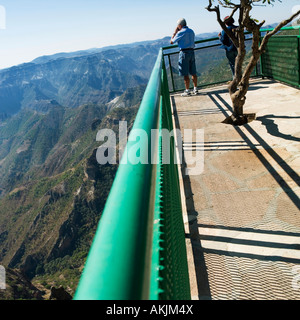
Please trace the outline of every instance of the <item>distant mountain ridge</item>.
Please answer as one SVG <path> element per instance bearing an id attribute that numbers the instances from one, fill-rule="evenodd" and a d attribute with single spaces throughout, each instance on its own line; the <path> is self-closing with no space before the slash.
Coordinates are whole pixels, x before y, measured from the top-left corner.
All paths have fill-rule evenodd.
<path id="1" fill-rule="evenodd" d="M 46 112 L 54 106 L 61 106 L 73 108 L 88 103 L 107 103 L 122 94 L 126 89 L 146 84 L 150 75 L 160 47 L 169 43 L 165 39 L 131 46 L 118 46 L 114 49 L 101 50 L 98 54 L 91 51 L 71 54 L 64 57 L 59 54 L 53 57 L 41 58 L 34 63 L 28 63 L 0 71 L 0 121 L 16 113 L 25 108 Z"/>
<path id="2" fill-rule="evenodd" d="M 124 48 L 133 48 L 137 46 L 144 45 L 152 45 L 158 43 L 164 42 L 167 47 L 171 38 L 170 36 L 163 37 L 165 38 L 154 40 L 150 40 L 137 42 L 126 44 L 120 44 L 102 47 L 103 48 L 93 48 L 85 50 L 81 50 L 73 52 L 63 52 L 51 55 L 42 56 L 35 59 L 30 63 L 43 63 L 52 60 L 63 58 L 70 58 L 92 54 L 99 53 L 108 50 L 113 49 L 111 50 L 116 50 Z M 211 32 L 196 34 L 196 40 L 201 40 L 216 37 L 218 36 L 219 31 L 214 31 L 216 32 Z M 262 29 L 272 28 L 276 27 L 278 23 L 274 23 L 269 25 L 263 26 Z"/>
<path id="3" fill-rule="evenodd" d="M 52 106 L 76 107 L 86 103 L 106 103 L 121 95 L 128 87 L 134 87 L 142 84 L 146 84 L 158 53 L 159 48 L 170 45 L 170 36 L 162 39 L 145 41 L 91 49 L 67 53 L 59 53 L 52 55 L 39 57 L 30 62 L 6 69 L 0 70 L 0 122 L 24 108 L 47 112 Z M 197 34 L 195 39 L 200 40 L 217 36 L 218 32 Z M 272 27 L 276 24 L 263 27 L 265 28 Z"/>
<path id="4" fill-rule="evenodd" d="M 30 62 L 33 63 L 44 63 L 49 61 L 58 59 L 63 58 L 71 58 L 88 55 L 92 54 L 96 54 L 102 52 L 110 50 L 115 50 L 132 48 L 140 46 L 154 45 L 159 44 L 159 46 L 162 42 L 166 42 L 170 40 L 170 37 L 166 37 L 162 39 L 152 40 L 150 40 L 137 42 L 126 44 L 120 44 L 102 47 L 103 48 L 93 48 L 85 50 L 81 50 L 72 52 L 64 52 L 58 53 L 51 55 L 47 55 L 39 57 Z"/>

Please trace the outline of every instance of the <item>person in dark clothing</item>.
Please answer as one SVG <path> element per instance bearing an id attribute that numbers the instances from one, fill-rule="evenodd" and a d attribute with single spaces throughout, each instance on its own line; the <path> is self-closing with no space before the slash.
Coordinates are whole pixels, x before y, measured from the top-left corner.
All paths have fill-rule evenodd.
<path id="1" fill-rule="evenodd" d="M 237 49 L 231 40 L 225 32 L 223 29 L 222 31 L 219 35 L 220 40 L 222 44 L 221 48 L 225 49 L 227 59 L 228 59 L 231 70 L 233 76 L 234 78 L 235 70 L 235 62 L 237 55 L 238 54 Z M 233 30 L 238 27 L 234 25 L 234 19 L 228 16 L 224 18 L 224 21 L 226 25 L 229 30 L 233 31 Z"/>

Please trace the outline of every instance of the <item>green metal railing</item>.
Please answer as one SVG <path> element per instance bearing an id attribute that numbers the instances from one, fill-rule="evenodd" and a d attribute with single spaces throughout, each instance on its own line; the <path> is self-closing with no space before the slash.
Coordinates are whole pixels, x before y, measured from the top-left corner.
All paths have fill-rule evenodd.
<path id="1" fill-rule="evenodd" d="M 224 49 L 220 49 L 221 44 L 218 37 L 217 37 L 196 41 L 194 50 L 195 54 L 196 66 L 198 78 L 198 87 L 201 88 L 221 84 L 232 80 L 232 75 L 226 58 Z M 168 77 L 168 81 L 170 89 L 170 93 L 173 93 L 181 91 L 185 89 L 183 78 L 179 76 L 178 63 L 179 49 L 177 45 L 171 45 L 163 48 L 164 57 L 167 68 Z M 246 35 L 246 49 L 248 53 L 246 60 L 250 58 L 251 36 L 248 32 Z M 253 77 L 260 75 L 259 63 L 252 74 Z"/>
<path id="2" fill-rule="evenodd" d="M 286 27 L 281 29 L 279 34 L 270 39 L 265 52 L 262 56 L 260 60 L 252 74 L 252 77 L 268 77 L 299 87 L 300 84 L 299 77 L 299 55 L 300 51 L 299 42 L 300 26 L 294 27 Z M 198 78 L 198 88 L 221 84 L 233 80 L 224 51 L 220 47 L 221 45 L 218 37 L 202 40 L 195 42 L 195 55 Z M 178 67 L 178 60 L 179 50 L 177 45 L 171 45 L 163 48 L 165 62 L 167 66 L 168 80 L 171 94 L 177 92 L 184 90 L 184 85 L 183 78 L 179 76 Z M 252 34 L 246 33 L 246 46 L 247 54 L 245 64 L 250 57 Z M 272 30 L 274 29 L 262 29 L 261 34 Z"/>
<path id="3" fill-rule="evenodd" d="M 296 27 L 290 27 L 284 28 L 280 35 L 271 37 L 267 45 L 265 53 L 261 57 L 262 72 L 262 76 L 272 78 L 291 85 L 298 87 L 300 87 L 300 26 Z"/>
<path id="4" fill-rule="evenodd" d="M 148 161 L 136 164 L 126 163 L 122 160 L 119 167 L 85 265 L 74 299 L 79 300 L 129 300 L 190 299 L 190 292 L 184 228 L 182 215 L 177 166 L 174 162 L 173 152 L 175 148 L 173 138 L 170 143 L 171 164 L 164 164 L 163 159 L 161 130 L 166 129 L 173 131 L 169 91 L 163 58 L 162 49 L 159 54 L 142 101 L 124 153 L 128 158 L 136 152 L 136 142 L 132 135 L 135 130 L 143 130 L 151 140 L 148 144 Z M 156 145 L 156 155 L 151 155 L 151 145 Z M 156 135 L 151 134 L 154 129 L 158 129 Z"/>
<path id="5" fill-rule="evenodd" d="M 175 162 L 175 141 L 173 135 L 170 140 L 169 157 L 170 163 L 164 160 L 164 148 L 162 135 L 160 133 L 158 143 L 158 164 L 156 173 L 155 214 L 154 219 L 155 223 L 154 230 L 154 235 L 152 245 L 152 253 L 150 297 L 151 300 L 156 300 L 158 297 L 163 300 L 173 300 L 190 299 L 190 293 L 187 258 L 185 243 L 185 235 L 183 223 L 179 181 L 178 168 Z M 165 65 L 163 63 L 162 78 L 162 90 L 163 94 L 161 98 L 159 120 L 159 128 L 168 132 L 172 132 L 175 128 L 173 126 L 169 90 Z"/>

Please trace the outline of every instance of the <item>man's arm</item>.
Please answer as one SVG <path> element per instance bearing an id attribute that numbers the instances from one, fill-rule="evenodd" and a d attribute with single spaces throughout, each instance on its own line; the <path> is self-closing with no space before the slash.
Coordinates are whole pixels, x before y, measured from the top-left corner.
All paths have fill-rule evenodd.
<path id="1" fill-rule="evenodd" d="M 176 31 L 178 32 L 174 35 L 173 36 L 170 43 L 173 44 L 177 42 L 182 38 L 183 38 L 184 34 L 185 33 L 181 32 Z"/>
<path id="2" fill-rule="evenodd" d="M 177 26 L 173 34 L 172 38 L 174 38 L 179 31 L 179 30 L 178 26 Z"/>
<path id="3" fill-rule="evenodd" d="M 177 26 L 172 36 L 170 43 L 172 44 L 175 42 L 173 40 L 174 38 L 177 34 L 179 30 L 179 29 Z"/>
<path id="4" fill-rule="evenodd" d="M 224 30 L 220 33 L 219 34 L 220 41 L 224 46 L 224 42 L 226 33 L 225 34 Z"/>

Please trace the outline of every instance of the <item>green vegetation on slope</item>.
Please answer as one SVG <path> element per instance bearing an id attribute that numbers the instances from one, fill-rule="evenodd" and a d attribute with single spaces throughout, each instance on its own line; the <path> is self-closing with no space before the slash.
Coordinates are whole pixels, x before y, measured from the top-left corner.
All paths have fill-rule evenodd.
<path id="1" fill-rule="evenodd" d="M 19 270 L 39 287 L 43 284 L 47 287 L 64 285 L 73 294 L 77 284 L 116 172 L 118 165 L 99 165 L 96 160 L 96 150 L 100 143 L 95 141 L 98 129 L 108 128 L 117 133 L 119 120 L 128 121 L 128 128 L 132 126 L 144 88 L 137 88 L 124 93 L 113 105 L 86 105 L 73 109 L 58 107 L 43 115 L 34 111 L 25 111 L 8 120 L 1 127 L 0 135 L 2 144 L 10 145 L 2 155 L 1 168 L 3 196 L 0 200 L 0 263 L 12 270 Z"/>

